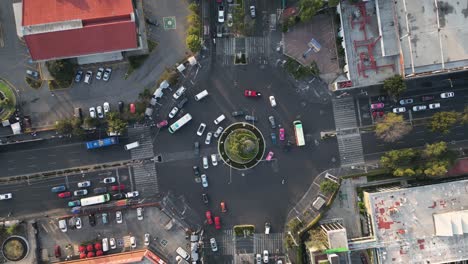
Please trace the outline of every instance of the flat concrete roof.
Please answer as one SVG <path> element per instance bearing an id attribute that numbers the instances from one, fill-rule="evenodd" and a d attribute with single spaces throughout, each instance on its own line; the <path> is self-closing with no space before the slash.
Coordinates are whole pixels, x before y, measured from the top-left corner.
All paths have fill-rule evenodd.
<path id="1" fill-rule="evenodd" d="M 382 263 L 428 263 L 443 263 L 468 259 L 468 236 L 463 235 L 443 236 L 436 236 L 434 216 L 439 214 L 462 211 L 468 209 L 468 180 L 457 181 L 424 186 L 396 189 L 366 194 L 366 203 L 371 219 L 376 240 L 374 246 L 382 250 L 378 251 Z"/>
<path id="2" fill-rule="evenodd" d="M 442 1 L 419 1 L 395 0 L 396 6 L 396 14 L 398 18 L 401 48 L 404 59 L 405 74 L 415 74 L 425 72 L 431 72 L 468 66 L 468 29 L 468 12 L 467 8 L 468 4 L 468 0 L 462 0 L 452 1 L 448 0 Z"/>

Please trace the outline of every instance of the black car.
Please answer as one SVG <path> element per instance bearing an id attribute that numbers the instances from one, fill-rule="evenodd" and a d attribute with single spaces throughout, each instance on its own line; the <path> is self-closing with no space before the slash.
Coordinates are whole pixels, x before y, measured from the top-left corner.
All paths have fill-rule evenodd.
<path id="1" fill-rule="evenodd" d="M 91 226 L 95 226 L 96 224 L 96 219 L 94 214 L 90 214 L 88 217 L 89 221 L 89 223 Z"/>
<path id="2" fill-rule="evenodd" d="M 179 110 L 183 108 L 186 103 L 188 102 L 188 98 L 184 97 L 177 105 L 177 106 L 179 109 Z"/>
<path id="3" fill-rule="evenodd" d="M 102 194 L 107 192 L 107 188 L 105 187 L 98 187 L 100 188 L 96 188 L 93 190 L 94 194 Z"/>
<path id="4" fill-rule="evenodd" d="M 195 142 L 194 143 L 194 153 L 195 155 L 199 155 L 199 142 L 197 141 Z"/>
<path id="5" fill-rule="evenodd" d="M 244 116 L 245 114 L 245 112 L 240 110 L 241 111 L 235 111 L 230 114 L 234 117 L 240 116 Z"/>
<path id="6" fill-rule="evenodd" d="M 117 200 L 126 198 L 125 194 L 121 193 L 117 193 L 113 195 L 113 199 L 116 199 Z"/>
<path id="7" fill-rule="evenodd" d="M 421 97 L 421 101 L 430 101 L 435 99 L 435 96 L 433 95 L 424 95 Z"/>
<path id="8" fill-rule="evenodd" d="M 124 103 L 121 101 L 119 101 L 118 104 L 118 108 L 120 113 L 123 113 L 124 109 Z"/>
<path id="9" fill-rule="evenodd" d="M 208 204 L 209 200 L 208 199 L 208 195 L 204 193 L 202 195 L 203 202 L 206 204 Z"/>
<path id="10" fill-rule="evenodd" d="M 195 176 L 199 176 L 200 172 L 198 166 L 193 166 L 193 169 Z"/>
<path id="11" fill-rule="evenodd" d="M 81 81 L 83 75 L 83 71 L 79 70 L 78 70 L 75 77 L 75 82 L 78 83 Z"/>

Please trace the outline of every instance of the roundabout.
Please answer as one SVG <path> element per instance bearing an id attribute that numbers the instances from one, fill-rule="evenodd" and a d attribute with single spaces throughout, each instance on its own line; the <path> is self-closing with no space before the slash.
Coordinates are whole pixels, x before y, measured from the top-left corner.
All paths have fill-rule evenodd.
<path id="1" fill-rule="evenodd" d="M 19 261 L 23 259 L 28 255 L 29 251 L 29 247 L 28 243 L 26 239 L 20 236 L 9 236 L 4 242 L 2 246 L 2 252 L 4 257 L 10 261 Z"/>

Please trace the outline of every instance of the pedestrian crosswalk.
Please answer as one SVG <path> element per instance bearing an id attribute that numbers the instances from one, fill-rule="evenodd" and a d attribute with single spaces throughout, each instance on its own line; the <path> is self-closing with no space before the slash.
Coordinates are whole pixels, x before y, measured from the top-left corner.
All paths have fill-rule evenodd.
<path id="1" fill-rule="evenodd" d="M 272 254 L 279 254 L 283 252 L 283 233 L 272 233 L 268 234 L 254 234 L 254 253 L 261 253 L 265 250 L 267 250 Z"/>
<path id="2" fill-rule="evenodd" d="M 248 63 L 253 63 L 266 64 L 270 53 L 270 49 L 269 46 L 270 40 L 269 36 L 252 36 L 254 37 L 236 38 L 223 38 L 217 39 L 216 50 L 216 55 L 217 59 L 221 61 L 223 65 L 233 65 L 234 61 L 235 55 L 241 53 L 245 54 Z"/>
<path id="3" fill-rule="evenodd" d="M 152 141 L 150 127 L 137 127 L 133 128 L 128 128 L 128 135 L 131 142 L 139 141 L 139 147 L 130 150 L 131 158 L 135 160 L 150 158 L 154 157 L 154 154 Z"/>
<path id="4" fill-rule="evenodd" d="M 344 98 L 336 99 L 332 99 L 334 116 L 336 128 L 338 130 L 352 128 L 357 128 L 357 121 L 355 108 L 354 101 L 352 97 L 346 97 Z"/>
<path id="5" fill-rule="evenodd" d="M 155 163 L 149 163 L 137 164 L 133 166 L 133 176 L 135 180 L 136 189 L 142 194 L 149 195 L 147 196 L 159 194 L 158 180 Z"/>
<path id="6" fill-rule="evenodd" d="M 217 240 L 218 250 L 220 251 L 221 255 L 235 255 L 235 238 L 233 234 L 233 230 L 223 230 L 222 234 L 221 235 Z"/>

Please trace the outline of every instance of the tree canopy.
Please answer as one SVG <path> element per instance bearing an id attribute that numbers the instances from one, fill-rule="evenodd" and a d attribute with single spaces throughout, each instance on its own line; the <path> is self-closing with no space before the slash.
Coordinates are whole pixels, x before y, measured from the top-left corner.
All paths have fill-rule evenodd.
<path id="1" fill-rule="evenodd" d="M 394 142 L 400 139 L 407 134 L 412 130 L 412 126 L 404 121 L 403 115 L 398 115 L 394 113 L 387 113 L 385 117 L 377 122 L 376 127 L 376 136 L 386 142 Z"/>
<path id="2" fill-rule="evenodd" d="M 445 134 L 449 133 L 451 128 L 455 125 L 460 117 L 460 113 L 454 112 L 456 111 L 453 111 L 449 112 L 439 112 L 433 115 L 429 126 L 432 132 L 439 132 Z"/>
<path id="3" fill-rule="evenodd" d="M 111 134 L 111 133 L 114 134 L 120 135 L 124 132 L 127 127 L 127 122 L 121 119 L 116 112 L 111 112 L 106 115 L 106 116 L 108 123 L 108 133 Z"/>
<path id="4" fill-rule="evenodd" d="M 389 78 L 384 81 L 383 88 L 389 95 L 397 97 L 406 90 L 406 85 L 401 75 L 396 75 L 394 76 Z"/>
<path id="5" fill-rule="evenodd" d="M 320 191 L 327 195 L 332 193 L 339 189 L 339 184 L 338 184 L 335 182 L 327 179 L 327 180 L 322 181 L 320 184 Z"/>
<path id="6" fill-rule="evenodd" d="M 300 13 L 300 17 L 301 21 L 308 21 L 312 19 L 320 8 L 324 5 L 322 0 L 300 0 L 299 5 Z"/>

